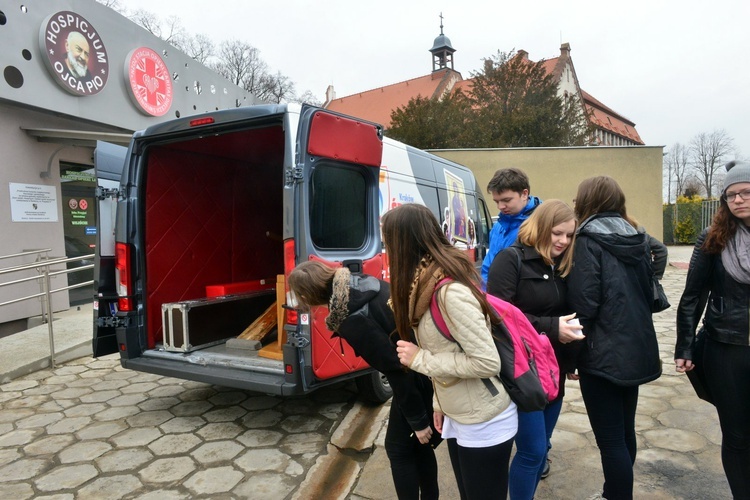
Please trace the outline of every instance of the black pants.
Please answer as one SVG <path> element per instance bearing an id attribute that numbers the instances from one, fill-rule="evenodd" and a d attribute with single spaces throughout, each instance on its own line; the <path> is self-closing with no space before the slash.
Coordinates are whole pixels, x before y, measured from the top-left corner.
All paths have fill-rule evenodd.
<path id="1" fill-rule="evenodd" d="M 638 396 L 638 387 L 624 387 L 616 385 L 600 377 L 580 373 L 580 387 L 590 423 L 599 447 L 604 478 L 603 495 L 607 500 L 631 500 L 633 496 L 633 465 L 635 461 L 637 448 L 635 429 L 635 418 Z"/>
<path id="2" fill-rule="evenodd" d="M 514 439 L 510 439 L 503 443 L 488 448 L 470 448 L 459 446 L 454 438 L 447 440 L 449 454 L 460 494 L 461 500 L 495 500 L 507 498 L 509 461 Z"/>
<path id="3" fill-rule="evenodd" d="M 432 500 L 439 498 L 439 492 L 437 474 L 437 463 L 434 451 L 430 445 L 420 444 L 416 436 L 412 436 L 413 431 L 396 404 L 393 400 L 391 407 L 388 426 L 385 439 L 385 449 L 390 462 L 391 471 L 397 495 L 400 500 L 419 500 L 421 495 L 421 500 Z"/>
<path id="4" fill-rule="evenodd" d="M 733 495 L 735 499 L 750 499 L 750 347 L 722 343 L 707 338 L 704 354 L 704 369 L 706 376 L 706 382 L 713 397 L 718 413 L 722 434 L 721 454 L 723 467 Z"/>

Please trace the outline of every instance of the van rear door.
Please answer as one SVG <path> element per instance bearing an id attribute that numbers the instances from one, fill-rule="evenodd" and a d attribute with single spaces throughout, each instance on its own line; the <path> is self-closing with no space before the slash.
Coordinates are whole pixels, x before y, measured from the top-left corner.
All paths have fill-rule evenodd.
<path id="1" fill-rule="evenodd" d="M 117 352 L 117 344 L 115 335 L 117 294 L 115 279 L 115 226 L 117 203 L 120 196 L 120 180 L 127 156 L 128 148 L 104 142 L 97 141 L 94 157 L 95 171 L 97 179 L 96 195 L 97 199 L 97 238 L 95 255 L 94 286 L 95 299 L 94 304 L 93 355 L 97 357 Z"/>

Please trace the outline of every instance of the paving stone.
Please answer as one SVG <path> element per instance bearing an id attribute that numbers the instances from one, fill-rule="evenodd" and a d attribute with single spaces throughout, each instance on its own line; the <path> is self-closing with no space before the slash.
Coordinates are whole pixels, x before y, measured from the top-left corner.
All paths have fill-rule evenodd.
<path id="1" fill-rule="evenodd" d="M 81 462 L 87 462 L 91 461 L 112 449 L 110 444 L 100 441 L 86 441 L 84 442 L 76 443 L 69 447 L 59 453 L 59 459 L 62 464 Z"/>
<path id="2" fill-rule="evenodd" d="M 148 450 L 140 448 L 130 448 L 132 449 L 115 450 L 103 455 L 95 460 L 96 464 L 103 473 L 131 471 L 135 471 L 145 464 L 151 461 L 155 457 Z"/>
<path id="3" fill-rule="evenodd" d="M 14 430 L 4 435 L 0 436 L 0 448 L 5 447 L 22 446 L 31 442 L 37 436 L 42 433 L 42 429 L 34 428 L 36 429 L 30 429 Z"/>
<path id="4" fill-rule="evenodd" d="M 654 417 L 661 413 L 670 409 L 671 407 L 670 398 L 656 398 L 647 396 L 639 395 L 637 412 L 640 414 L 646 414 Z"/>
<path id="5" fill-rule="evenodd" d="M 91 417 L 66 417 L 46 427 L 47 434 L 56 434 L 73 433 L 83 428 L 92 421 Z"/>
<path id="6" fill-rule="evenodd" d="M 18 449 L 14 448 L 7 448 L 5 449 L 0 449 L 0 464 L 7 465 L 23 456 Z"/>
<path id="7" fill-rule="evenodd" d="M 98 380 L 94 379 L 79 379 L 74 381 L 67 384 L 66 383 L 67 387 L 77 388 L 80 387 L 89 387 L 96 388 L 97 384 L 98 384 Z"/>
<path id="8" fill-rule="evenodd" d="M 315 413 L 316 402 L 309 398 L 295 398 L 281 401 L 281 403 L 274 409 L 288 415 L 298 415 L 311 414 Z"/>
<path id="9" fill-rule="evenodd" d="M 76 399 L 93 392 L 93 389 L 90 387 L 80 387 L 78 388 L 68 388 L 64 390 L 55 393 L 54 396 L 56 400 L 61 399 Z"/>
<path id="10" fill-rule="evenodd" d="M 15 380 L 4 384 L 0 384 L 0 391 L 4 392 L 8 392 L 23 391 L 38 386 L 39 382 L 35 380 L 21 379 L 19 380 Z"/>
<path id="11" fill-rule="evenodd" d="M 53 375 L 52 370 L 47 367 L 40 370 L 26 375 L 18 381 L 24 380 L 25 381 L 33 380 L 37 381 L 41 381 Z"/>
<path id="12" fill-rule="evenodd" d="M 695 432 L 669 428 L 662 428 L 655 430 L 647 431 L 642 434 L 643 438 L 647 440 L 650 446 L 670 450 L 681 452 L 689 452 L 701 449 L 708 444 L 707 440 L 702 436 Z"/>
<path id="13" fill-rule="evenodd" d="M 279 412 L 271 410 L 266 410 L 264 411 L 259 411 L 248 413 L 242 420 L 243 425 L 248 428 L 264 428 L 273 426 L 279 423 L 283 419 L 283 414 Z"/>
<path id="14" fill-rule="evenodd" d="M 283 438 L 279 445 L 279 449 L 286 453 L 293 455 L 316 452 L 320 453 L 321 449 L 325 449 L 325 445 L 328 440 L 328 436 L 315 433 L 301 433 L 299 434 L 294 434 Z"/>
<path id="15" fill-rule="evenodd" d="M 97 389 L 102 391 L 111 390 L 118 390 L 130 384 L 125 380 L 107 380 L 105 381 L 101 381 L 96 385 Z"/>
<path id="16" fill-rule="evenodd" d="M 175 397 L 181 394 L 187 390 L 179 385 L 164 385 L 166 386 L 161 386 L 149 392 L 149 396 L 152 398 L 165 397 Z"/>
<path id="17" fill-rule="evenodd" d="M 242 482 L 231 491 L 240 498 L 271 498 L 271 494 L 277 498 L 286 498 L 297 486 L 295 481 L 288 476 L 282 474 L 266 473 L 251 474 L 247 480 Z"/>
<path id="18" fill-rule="evenodd" d="M 209 495 L 228 492 L 244 478 L 244 474 L 234 469 L 230 466 L 224 466 L 209 469 L 196 473 L 184 482 L 184 486 L 197 495 Z"/>
<path id="19" fill-rule="evenodd" d="M 260 447 L 270 447 L 278 443 L 284 436 L 282 433 L 270 430 L 250 430 L 237 437 L 237 440 L 247 447 L 253 448 Z"/>
<path id="20" fill-rule="evenodd" d="M 127 496 L 142 487 L 141 481 L 135 475 L 116 475 L 97 479 L 81 488 L 77 493 L 77 500 L 117 500 Z"/>
<path id="21" fill-rule="evenodd" d="M 151 411 L 166 410 L 180 403 L 179 399 L 175 397 L 150 397 L 149 399 L 138 404 L 139 408 L 144 411 Z"/>
<path id="22" fill-rule="evenodd" d="M 123 419 L 136 414 L 141 410 L 136 406 L 125 406 L 121 407 L 109 408 L 93 416 L 96 421 L 107 421 L 118 420 Z"/>
<path id="23" fill-rule="evenodd" d="M 208 412 L 201 416 L 209 422 L 232 422 L 239 419 L 245 415 L 249 411 L 239 406 L 231 406 L 231 407 L 215 409 Z"/>
<path id="24" fill-rule="evenodd" d="M 288 465 L 284 472 L 286 474 L 290 476 L 295 477 L 299 476 L 305 473 L 305 468 L 300 464 L 294 460 L 290 460 Z"/>
<path id="25" fill-rule="evenodd" d="M 209 464 L 231 460 L 245 449 L 234 441 L 224 440 L 226 441 L 217 441 L 203 444 L 190 454 L 199 464 Z"/>
<path id="26" fill-rule="evenodd" d="M 106 402 L 112 399 L 121 395 L 120 391 L 116 390 L 99 390 L 98 386 L 96 392 L 82 396 L 79 400 L 83 403 L 89 403 Z"/>
<path id="27" fill-rule="evenodd" d="M 138 372 L 123 369 L 119 371 L 116 366 L 113 372 L 106 375 L 104 379 L 109 381 L 120 380 L 128 380 L 138 376 Z"/>
<path id="28" fill-rule="evenodd" d="M 169 434 L 161 437 L 147 446 L 150 449 L 159 456 L 168 455 L 172 455 L 181 453 L 185 453 L 196 447 L 203 441 L 195 435 L 188 433 L 182 434 Z"/>
<path id="29" fill-rule="evenodd" d="M 205 384 L 188 381 L 183 384 L 187 389 L 178 396 L 183 402 L 205 401 L 214 396 L 217 392 L 215 389 Z"/>
<path id="30" fill-rule="evenodd" d="M 49 395 L 36 395 L 34 396 L 26 396 L 12 400 L 4 404 L 3 407 L 6 409 L 33 408 L 35 408 L 48 401 L 51 399 Z"/>
<path id="31" fill-rule="evenodd" d="M 192 432 L 206 424 L 206 421 L 200 417 L 195 416 L 191 417 L 175 417 L 158 427 L 164 432 L 170 434 Z"/>
<path id="32" fill-rule="evenodd" d="M 63 490 L 76 488 L 95 477 L 98 473 L 95 467 L 89 464 L 83 464 L 79 465 L 74 465 L 58 467 L 43 475 L 34 480 L 34 484 L 39 490 L 47 492 Z"/>
<path id="33" fill-rule="evenodd" d="M 213 440 L 232 439 L 236 437 L 242 433 L 244 427 L 231 422 L 224 422 L 220 423 L 211 423 L 204 426 L 195 433 L 209 441 Z"/>
<path id="34" fill-rule="evenodd" d="M 155 427 L 175 417 L 171 413 L 165 410 L 160 410 L 158 411 L 143 411 L 126 419 L 127 424 L 133 427 Z"/>
<path id="35" fill-rule="evenodd" d="M 283 429 L 290 433 L 314 432 L 324 423 L 321 419 L 305 415 L 293 415 L 284 419 L 280 424 Z"/>
<path id="36" fill-rule="evenodd" d="M 660 399 L 666 400 L 677 394 L 674 387 L 652 384 L 646 384 L 639 387 L 639 405 L 641 396 L 649 398 Z"/>
<path id="37" fill-rule="evenodd" d="M 18 483 L 10 484 L 0 483 L 0 498 L 18 500 L 26 500 L 34 497 L 34 492 L 31 486 L 25 483 Z"/>
<path id="38" fill-rule="evenodd" d="M 23 395 L 27 396 L 38 395 L 50 395 L 62 390 L 66 387 L 70 387 L 70 383 L 65 385 L 41 385 L 37 387 L 23 391 Z"/>
<path id="39" fill-rule="evenodd" d="M 269 396 L 259 396 L 255 397 L 252 397 L 242 403 L 241 406 L 251 411 L 264 410 L 273 408 L 281 403 L 281 399 Z"/>
<path id="40" fill-rule="evenodd" d="M 169 483 L 180 480 L 195 470 L 195 463 L 191 458 L 187 457 L 158 459 L 140 471 L 139 475 L 143 481 L 151 483 Z"/>
<path id="41" fill-rule="evenodd" d="M 0 468 L 0 483 L 20 481 L 26 480 L 35 477 L 51 467 L 53 465 L 51 460 L 39 459 L 21 459 Z"/>
<path id="42" fill-rule="evenodd" d="M 219 406 L 233 406 L 238 405 L 244 401 L 249 397 L 246 392 L 236 391 L 227 391 L 225 392 L 220 392 L 214 396 L 211 397 L 208 401 L 214 405 Z"/>
<path id="43" fill-rule="evenodd" d="M 207 401 L 189 401 L 187 402 L 183 402 L 172 407 L 169 411 L 174 415 L 179 417 L 194 416 L 199 416 L 213 408 L 213 405 Z"/>
<path id="44" fill-rule="evenodd" d="M 106 405 L 102 403 L 86 403 L 82 404 L 79 404 L 65 410 L 64 413 L 67 417 L 92 416 L 108 408 Z"/>
<path id="45" fill-rule="evenodd" d="M 583 433 L 591 432 L 591 428 L 590 423 L 586 414 L 569 412 L 561 414 L 555 429 L 559 428 L 573 432 Z"/>
<path id="46" fill-rule="evenodd" d="M 52 413 L 41 413 L 24 418 L 16 422 L 16 427 L 20 429 L 40 427 L 44 427 L 48 425 L 56 422 L 64 418 L 64 414 L 60 412 L 54 412 Z"/>
<path id="47" fill-rule="evenodd" d="M 163 434 L 156 428 L 137 428 L 127 430 L 111 438 L 111 440 L 117 447 L 125 447 L 144 446 L 159 438 Z"/>
<path id="48" fill-rule="evenodd" d="M 56 401 L 49 401 L 37 407 L 37 413 L 44 412 L 60 412 L 71 406 L 67 405 L 62 405 Z"/>
<path id="49" fill-rule="evenodd" d="M 291 498 L 296 500 L 322 498 L 343 499 L 351 490 L 360 471 L 360 466 L 354 459 L 343 454 L 334 446 L 330 445 L 327 447 L 328 453 L 319 457 L 303 482 Z M 336 477 L 338 481 L 327 480 L 331 477 Z"/>
<path id="50" fill-rule="evenodd" d="M 114 363 L 110 360 L 102 359 L 101 358 L 91 362 L 86 365 L 90 370 L 106 370 L 107 372 L 111 371 L 114 367 Z"/>
<path id="51" fill-rule="evenodd" d="M 117 421 L 112 421 L 110 422 L 95 422 L 90 424 L 76 433 L 79 440 L 97 439 L 108 438 L 121 432 L 128 427 L 123 422 Z"/>
<path id="52" fill-rule="evenodd" d="M 54 375 L 45 379 L 44 382 L 46 384 L 66 384 L 73 381 L 77 379 L 77 375 Z"/>
<path id="53" fill-rule="evenodd" d="M 73 435 L 67 434 L 57 435 L 44 437 L 34 441 L 23 448 L 24 453 L 28 456 L 40 455 L 55 454 L 69 446 L 75 439 Z"/>
<path id="54" fill-rule="evenodd" d="M 573 450 L 582 449 L 586 448 L 590 443 L 587 438 L 579 433 L 555 428 L 551 440 L 553 449 L 558 452 L 565 452 Z"/>
<path id="55" fill-rule="evenodd" d="M 173 490 L 158 490 L 143 494 L 138 496 L 138 500 L 181 500 L 190 498 L 189 494 Z"/>
<path id="56" fill-rule="evenodd" d="M 248 451 L 234 461 L 234 464 L 246 472 L 271 471 L 281 472 L 287 467 L 291 458 L 286 454 L 274 449 L 256 449 Z"/>
<path id="57" fill-rule="evenodd" d="M 91 369 L 78 375 L 81 378 L 89 378 L 96 379 L 101 382 L 106 374 L 110 372 L 110 370 L 93 370 Z"/>
<path id="58" fill-rule="evenodd" d="M 19 391 L 13 391 L 9 392 L 0 392 L 0 404 L 2 404 L 8 401 L 21 397 L 23 393 Z M 2 387 L 1 383 L 0 385 L 0 389 Z"/>
<path id="59" fill-rule="evenodd" d="M 323 416 L 330 419 L 334 420 L 338 418 L 346 407 L 347 407 L 347 403 L 333 403 L 318 408 L 318 413 Z"/>
<path id="60" fill-rule="evenodd" d="M 149 382 L 140 382 L 136 383 L 133 383 L 120 389 L 123 394 L 140 393 L 146 393 L 149 391 L 158 387 L 157 383 Z"/>
<path id="61" fill-rule="evenodd" d="M 147 394 L 123 394 L 123 395 L 113 398 L 107 401 L 107 405 L 108 404 L 113 407 L 118 407 L 127 406 L 134 407 L 148 398 Z"/>
<path id="62" fill-rule="evenodd" d="M 34 410 L 26 408 L 20 409 L 4 409 L 0 410 L 0 423 L 13 423 L 24 418 L 31 416 L 35 414 Z"/>

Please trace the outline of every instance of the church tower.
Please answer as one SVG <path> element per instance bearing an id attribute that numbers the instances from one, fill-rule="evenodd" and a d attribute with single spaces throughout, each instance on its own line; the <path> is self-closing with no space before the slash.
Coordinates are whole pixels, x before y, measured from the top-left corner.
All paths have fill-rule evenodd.
<path id="1" fill-rule="evenodd" d="M 453 70 L 453 54 L 455 50 L 451 45 L 449 38 L 443 34 L 443 16 L 441 12 L 440 17 L 441 21 L 440 28 L 440 35 L 434 40 L 433 47 L 429 50 L 432 54 L 433 72 L 445 69 L 449 67 Z"/>

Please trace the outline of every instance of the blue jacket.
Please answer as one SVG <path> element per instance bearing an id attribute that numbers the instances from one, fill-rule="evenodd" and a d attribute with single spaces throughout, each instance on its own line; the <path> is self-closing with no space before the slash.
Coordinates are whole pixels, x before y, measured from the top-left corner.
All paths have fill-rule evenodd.
<path id="1" fill-rule="evenodd" d="M 498 219 L 491 230 L 489 238 L 489 248 L 482 265 L 481 274 L 483 282 L 487 282 L 490 267 L 495 257 L 499 252 L 513 244 L 516 241 L 519 227 L 529 217 L 536 207 L 543 202 L 536 196 L 529 196 L 528 202 L 525 208 L 517 214 L 513 215 L 509 215 L 499 214 Z"/>

